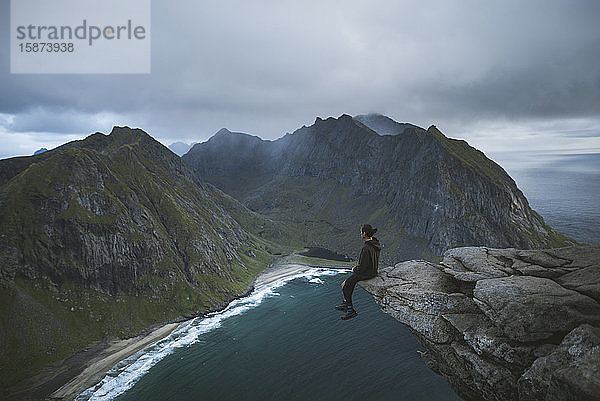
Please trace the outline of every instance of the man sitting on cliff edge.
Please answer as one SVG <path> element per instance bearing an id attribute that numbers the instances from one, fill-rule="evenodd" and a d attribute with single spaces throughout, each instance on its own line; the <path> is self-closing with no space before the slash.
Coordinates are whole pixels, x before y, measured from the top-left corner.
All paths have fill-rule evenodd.
<path id="1" fill-rule="evenodd" d="M 381 246 L 377 238 L 373 237 L 377 229 L 368 224 L 363 224 L 361 228 L 361 236 L 365 241 L 359 257 L 359 262 L 352 270 L 351 276 L 342 282 L 342 288 L 344 300 L 341 304 L 334 308 L 347 313 L 340 318 L 343 320 L 347 320 L 354 317 L 358 314 L 353 307 L 352 302 L 352 294 L 358 281 L 370 279 L 376 276 L 378 271 L 378 265 Z"/>

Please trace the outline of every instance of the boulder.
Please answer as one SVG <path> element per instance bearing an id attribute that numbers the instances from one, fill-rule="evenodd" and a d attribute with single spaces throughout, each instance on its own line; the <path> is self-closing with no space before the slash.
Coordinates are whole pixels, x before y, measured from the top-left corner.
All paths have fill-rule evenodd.
<path id="1" fill-rule="evenodd" d="M 474 291 L 474 301 L 489 319 L 507 336 L 512 339 L 523 342 L 543 340 L 558 335 L 562 337 L 580 324 L 587 322 L 600 324 L 600 304 L 590 297 L 563 287 L 554 281 L 546 278 L 527 276 L 512 276 L 507 278 L 484 279 L 477 282 Z"/>
<path id="2" fill-rule="evenodd" d="M 584 323 L 570 332 L 556 349 L 547 355 L 536 360 L 532 365 L 521 377 L 519 381 L 519 399 L 552 401 L 565 400 L 589 401 L 597 400 L 600 395 L 600 329 Z"/>

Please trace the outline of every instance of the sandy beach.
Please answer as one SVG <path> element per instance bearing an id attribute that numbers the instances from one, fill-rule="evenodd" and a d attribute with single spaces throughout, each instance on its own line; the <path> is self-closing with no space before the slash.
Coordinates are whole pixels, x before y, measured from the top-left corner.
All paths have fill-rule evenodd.
<path id="1" fill-rule="evenodd" d="M 318 264 L 302 263 L 298 263 L 297 254 L 292 254 L 279 259 L 271 266 L 257 276 L 251 285 L 256 288 L 269 284 L 280 279 L 306 271 L 312 268 L 318 268 L 339 269 L 351 271 L 351 267 L 346 263 L 342 263 L 331 260 L 327 261 L 322 259 L 318 261 Z"/>
<path id="2" fill-rule="evenodd" d="M 43 369 L 36 375 L 22 381 L 11 388 L 7 389 L 7 393 L 0 395 L 0 399 L 13 400 L 46 400 L 50 399 L 69 400 L 75 399 L 81 392 L 99 382 L 115 364 L 138 351 L 146 346 L 156 342 L 170 334 L 181 323 L 166 323 L 146 330 L 138 336 L 126 339 L 103 342 L 99 342 L 75 354 L 56 365 L 49 366 Z"/>
<path id="3" fill-rule="evenodd" d="M 298 264 L 284 264 L 282 265 L 276 265 L 267 269 L 263 272 L 254 280 L 253 285 L 256 288 L 258 288 L 272 283 L 280 279 L 306 271 L 310 269 L 310 267 L 306 265 Z"/>
<path id="4" fill-rule="evenodd" d="M 98 356 L 89 362 L 89 366 L 81 373 L 66 384 L 51 394 L 50 398 L 55 399 L 72 400 L 83 391 L 88 388 L 99 382 L 112 367 L 120 361 L 135 353 L 148 345 L 152 344 L 169 335 L 181 323 L 171 323 L 160 327 L 146 335 L 142 335 L 128 339 L 116 341 L 107 348 Z"/>

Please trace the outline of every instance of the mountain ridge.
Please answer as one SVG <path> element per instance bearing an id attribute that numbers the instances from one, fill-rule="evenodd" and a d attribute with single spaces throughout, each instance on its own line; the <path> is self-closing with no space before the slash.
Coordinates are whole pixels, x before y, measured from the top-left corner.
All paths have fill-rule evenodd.
<path id="1" fill-rule="evenodd" d="M 422 258 L 434 259 L 450 247 L 474 245 L 527 248 L 567 245 L 574 242 L 552 229 L 530 206 L 512 178 L 497 164 L 463 141 L 447 138 L 434 126 L 425 129 L 411 125 L 403 128 L 399 135 L 381 135 L 346 113 L 337 118 L 317 118 L 312 126 L 304 126 L 274 141 L 264 141 L 242 137 L 230 148 L 214 148 L 210 140 L 194 147 L 182 158 L 200 171 L 202 177 L 233 196 L 251 209 L 271 217 L 285 220 L 289 224 L 309 225 L 315 242 L 306 245 L 325 245 L 341 253 L 349 254 L 356 245 L 354 232 L 365 221 L 379 226 L 390 260 Z M 228 168 L 217 167 L 211 161 L 218 160 Z"/>

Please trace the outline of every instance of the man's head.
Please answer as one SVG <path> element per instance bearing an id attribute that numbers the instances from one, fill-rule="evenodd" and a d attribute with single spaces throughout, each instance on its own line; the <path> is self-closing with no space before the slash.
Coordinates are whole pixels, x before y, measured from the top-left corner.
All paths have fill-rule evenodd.
<path id="1" fill-rule="evenodd" d="M 361 227 L 361 237 L 364 238 L 372 238 L 372 236 L 376 233 L 377 229 L 378 228 L 374 228 L 369 224 L 363 224 Z"/>

